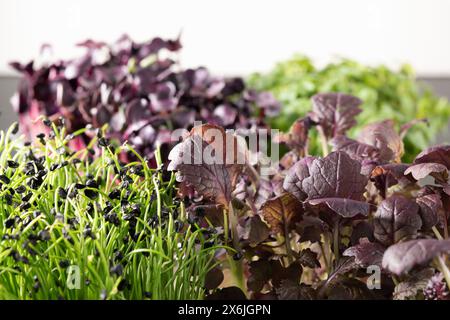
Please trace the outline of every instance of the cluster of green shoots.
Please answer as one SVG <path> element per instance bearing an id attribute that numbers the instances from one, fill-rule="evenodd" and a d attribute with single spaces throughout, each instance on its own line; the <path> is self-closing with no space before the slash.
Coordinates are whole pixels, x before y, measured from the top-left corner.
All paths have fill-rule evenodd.
<path id="1" fill-rule="evenodd" d="M 205 275 L 215 266 L 216 236 L 211 229 L 200 228 L 188 219 L 183 203 L 175 199 L 174 176 L 164 179 L 160 158 L 158 170 L 148 167 L 147 162 L 128 145 L 115 147 L 98 132 L 86 149 L 74 152 L 68 147 L 69 141 L 89 129 L 84 129 L 67 136 L 64 126 L 59 127 L 47 120 L 43 121 L 48 127 L 48 133 L 39 135 L 34 143 L 24 143 L 22 137 L 16 138 L 17 123 L 6 132 L 1 131 L 0 148 L 0 299 L 202 299 L 205 293 Z M 120 152 L 133 152 L 137 161 L 125 164 L 119 161 Z"/>

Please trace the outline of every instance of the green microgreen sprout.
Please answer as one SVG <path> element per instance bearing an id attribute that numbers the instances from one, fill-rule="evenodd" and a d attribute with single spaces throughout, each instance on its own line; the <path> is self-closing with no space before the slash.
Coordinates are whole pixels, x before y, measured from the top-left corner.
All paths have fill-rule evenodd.
<path id="1" fill-rule="evenodd" d="M 23 137 L 12 139 L 17 123 L 0 136 L 0 299 L 202 299 L 205 293 L 204 284 L 206 274 L 217 265 L 213 256 L 219 247 L 214 234 L 205 235 L 199 227 L 195 228 L 186 222 L 187 217 L 183 202 L 176 200 L 175 180 L 173 176 L 167 181 L 163 181 L 161 170 L 150 168 L 145 160 L 129 145 L 115 146 L 103 135 L 105 128 L 99 130 L 86 149 L 73 152 L 69 146 L 69 141 L 88 130 L 83 128 L 67 136 L 65 127 L 59 127 L 47 119 L 43 119 L 50 133 L 39 134 L 33 143 L 24 143 Z M 138 161 L 124 164 L 119 160 L 122 152 L 134 153 Z M 160 169 L 161 160 L 157 149 L 156 157 Z"/>

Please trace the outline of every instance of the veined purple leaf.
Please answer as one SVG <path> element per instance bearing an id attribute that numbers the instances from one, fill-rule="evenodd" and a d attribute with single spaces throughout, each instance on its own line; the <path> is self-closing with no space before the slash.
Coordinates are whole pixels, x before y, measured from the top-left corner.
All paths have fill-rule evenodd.
<path id="1" fill-rule="evenodd" d="M 312 97 L 313 108 L 310 117 L 321 127 L 326 137 L 331 138 L 336 136 L 345 134 L 347 130 L 354 126 L 356 123 L 355 117 L 362 111 L 358 106 L 363 102 L 358 98 L 353 96 L 340 93 L 321 93 Z"/>
<path id="2" fill-rule="evenodd" d="M 415 273 L 409 277 L 404 281 L 401 282 L 396 285 L 393 295 L 393 300 L 400 300 L 415 299 L 419 292 L 426 288 L 427 284 L 436 271 L 432 268 L 426 268 Z"/>
<path id="3" fill-rule="evenodd" d="M 293 165 L 288 171 L 283 183 L 283 188 L 287 191 L 295 196 L 298 200 L 303 201 L 309 196 L 303 191 L 302 186 L 302 181 L 309 176 L 309 168 L 316 157 L 305 157 L 300 160 Z"/>
<path id="4" fill-rule="evenodd" d="M 370 208 L 370 204 L 366 202 L 348 199 L 342 198 L 322 198 L 320 199 L 313 199 L 308 201 L 309 205 L 316 206 L 325 205 L 333 212 L 339 215 L 344 218 L 350 218 L 366 216 L 369 214 Z"/>
<path id="5" fill-rule="evenodd" d="M 358 141 L 376 147 L 380 152 L 380 158 L 385 161 L 390 162 L 390 161 L 401 162 L 401 158 L 404 152 L 403 142 L 400 136 L 397 132 L 394 127 L 394 123 L 391 119 L 379 122 L 370 124 L 364 127 L 359 136 Z"/>
<path id="6" fill-rule="evenodd" d="M 376 300 L 380 299 L 377 295 L 376 290 L 370 290 L 365 282 L 354 278 L 347 277 L 343 275 L 339 275 L 331 285 L 330 285 L 326 295 L 328 299 L 333 300 Z"/>
<path id="7" fill-rule="evenodd" d="M 308 133 L 313 124 L 311 119 L 308 117 L 297 119 L 291 127 L 289 133 L 284 133 L 280 134 L 274 138 L 276 143 L 283 143 L 287 145 L 290 149 L 301 153 L 308 144 Z"/>
<path id="8" fill-rule="evenodd" d="M 439 211 L 443 209 L 443 206 L 440 195 L 436 194 L 429 194 L 427 195 L 420 196 L 416 198 L 416 202 L 419 206 L 419 213 L 421 217 L 422 221 L 422 229 L 426 230 L 430 229 L 437 224 L 439 220 L 438 215 Z"/>
<path id="9" fill-rule="evenodd" d="M 438 163 L 420 163 L 411 166 L 405 171 L 404 175 L 410 174 L 415 178 L 413 179 L 419 180 L 424 178 L 430 175 L 436 177 L 440 177 L 440 180 L 447 181 L 448 175 L 447 168 L 445 165 Z"/>
<path id="10" fill-rule="evenodd" d="M 376 161 L 380 159 L 380 153 L 379 149 L 373 146 L 356 141 L 345 136 L 339 135 L 341 136 L 337 136 L 330 142 L 333 147 L 333 151 L 342 151 L 348 154 L 351 158 L 356 160 L 361 161 L 368 159 Z"/>
<path id="11" fill-rule="evenodd" d="M 427 163 L 438 163 L 444 165 L 448 169 L 450 169 L 450 145 L 445 145 L 441 146 L 434 146 L 427 149 L 421 152 L 414 160 L 414 164 Z"/>
<path id="12" fill-rule="evenodd" d="M 168 168 L 169 171 L 178 171 L 177 176 L 177 180 L 181 182 L 184 181 L 194 186 L 197 192 L 206 198 L 213 199 L 218 203 L 228 207 L 232 197 L 232 193 L 237 183 L 237 178 L 245 166 L 236 162 L 242 146 L 237 143 L 235 137 L 231 139 L 227 139 L 227 133 L 220 127 L 209 125 L 203 125 L 192 129 L 190 135 L 172 149 L 169 155 L 170 162 Z M 232 163 L 227 163 L 227 154 L 235 149 L 234 159 Z M 233 146 L 228 146 L 229 141 L 235 142 Z M 211 151 L 206 153 L 205 149 Z M 208 156 L 211 158 L 204 158 Z"/>
<path id="13" fill-rule="evenodd" d="M 385 249 L 385 247 L 378 243 L 366 241 L 354 246 L 347 249 L 343 252 L 343 256 L 355 257 L 355 263 L 359 265 L 364 268 L 365 268 L 371 265 L 376 265 L 381 266 L 383 256 Z"/>
<path id="14" fill-rule="evenodd" d="M 261 212 L 264 219 L 269 225 L 272 234 L 281 234 L 285 236 L 288 231 L 295 227 L 295 222 L 298 222 L 300 220 L 303 213 L 303 207 L 301 203 L 292 195 L 288 193 L 284 193 L 284 194 L 273 199 L 267 201 L 261 208 Z"/>
<path id="15" fill-rule="evenodd" d="M 382 262 L 383 268 L 397 275 L 401 275 L 410 271 L 413 267 L 425 265 L 432 259 L 442 253 L 450 252 L 450 240 L 424 239 L 419 239 L 395 244 L 391 246 L 385 251 Z"/>
<path id="16" fill-rule="evenodd" d="M 419 206 L 413 201 L 401 195 L 394 195 L 382 201 L 374 215 L 374 234 L 376 239 L 385 245 L 389 245 L 409 236 L 415 235 L 422 226 L 422 221 L 419 212 Z"/>
<path id="17" fill-rule="evenodd" d="M 309 176 L 303 179 L 301 185 L 301 190 L 308 195 L 308 200 L 327 198 L 345 198 L 360 201 L 364 199 L 363 195 L 367 182 L 367 178 L 360 173 L 361 169 L 360 163 L 352 159 L 344 152 L 332 152 L 327 157 L 313 160 L 309 168 Z"/>

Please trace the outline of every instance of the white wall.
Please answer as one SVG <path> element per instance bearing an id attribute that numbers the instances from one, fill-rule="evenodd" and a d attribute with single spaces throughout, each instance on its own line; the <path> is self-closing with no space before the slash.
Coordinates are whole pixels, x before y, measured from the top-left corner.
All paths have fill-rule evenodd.
<path id="1" fill-rule="evenodd" d="M 414 65 L 419 74 L 427 76 L 450 75 L 450 0 L 321 0 L 311 1 L 277 0 L 226 0 L 222 1 L 204 0 L 161 0 L 157 1 L 131 0 L 79 0 L 75 1 L 47 0 L 0 0 L 0 73 L 9 73 L 8 61 L 15 59 L 26 61 L 36 55 L 42 42 L 52 43 L 57 57 L 70 57 L 78 53 L 73 44 L 87 38 L 112 41 L 125 32 L 138 40 L 144 40 L 159 35 L 163 37 L 175 37 L 182 28 L 184 45 L 182 61 L 185 66 L 206 65 L 216 72 L 231 74 L 268 69 L 274 62 L 288 57 L 295 52 L 304 52 L 319 62 L 324 62 L 337 55 L 355 58 L 367 63 L 387 63 L 393 67 L 401 62 L 408 62 Z"/>

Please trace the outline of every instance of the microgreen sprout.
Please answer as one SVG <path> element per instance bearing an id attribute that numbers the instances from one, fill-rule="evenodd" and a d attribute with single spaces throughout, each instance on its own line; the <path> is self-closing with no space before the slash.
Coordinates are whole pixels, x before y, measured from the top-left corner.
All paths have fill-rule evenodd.
<path id="1" fill-rule="evenodd" d="M 67 135 L 66 130 L 45 118 L 44 123 L 51 131 L 51 135 L 39 134 L 34 143 L 24 143 L 21 138 L 12 140 L 12 136 L 17 129 L 16 123 L 6 132 L 0 133 L 0 299 L 201 299 L 205 293 L 204 284 L 206 273 L 215 266 L 214 254 L 218 248 L 214 236 L 205 237 L 202 232 L 190 226 L 186 221 L 185 207 L 174 201 L 175 192 L 173 179 L 163 181 L 162 176 L 139 157 L 139 161 L 123 164 L 118 160 L 123 147 L 115 147 L 99 131 L 87 148 L 73 152 L 68 145 L 70 140 L 84 133 L 86 128 Z"/>

